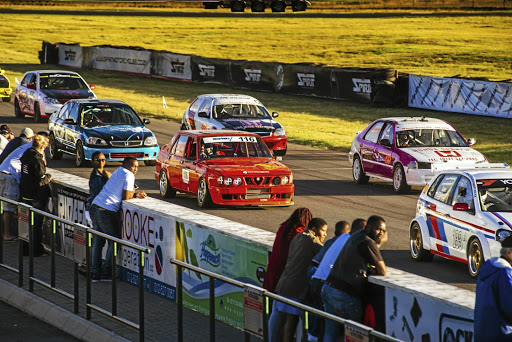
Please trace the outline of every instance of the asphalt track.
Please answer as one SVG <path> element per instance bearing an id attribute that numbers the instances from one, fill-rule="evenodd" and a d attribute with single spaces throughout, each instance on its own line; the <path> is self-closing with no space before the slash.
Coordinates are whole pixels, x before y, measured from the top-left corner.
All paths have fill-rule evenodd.
<path id="1" fill-rule="evenodd" d="M 474 291 L 476 282 L 468 276 L 466 265 L 436 257 L 429 263 L 416 263 L 409 256 L 409 224 L 415 213 L 415 207 L 421 188 L 414 188 L 410 194 L 398 195 L 393 192 L 391 183 L 373 180 L 367 185 L 356 185 L 352 179 L 351 168 L 347 154 L 335 151 L 319 149 L 294 144 L 290 144 L 283 162 L 294 172 L 295 194 L 295 205 L 291 207 L 237 208 L 219 207 L 203 210 L 210 214 L 270 231 L 275 232 L 281 223 L 298 207 L 308 207 L 316 217 L 324 218 L 329 224 L 329 236 L 333 235 L 334 224 L 341 220 L 351 221 L 359 217 L 366 218 L 374 214 L 383 216 L 387 222 L 389 233 L 389 240 L 383 247 L 383 255 L 387 264 L 392 267 L 463 288 Z M 12 103 L 0 103 L 0 124 L 8 123 L 16 135 L 25 125 L 36 131 L 48 129 L 46 123 L 35 124 L 32 117 L 14 118 Z M 172 136 L 179 128 L 179 123 L 152 119 L 148 126 L 156 135 L 160 146 L 168 142 Z M 154 177 L 155 168 L 142 166 L 137 175 L 137 185 L 152 197 L 159 198 L 158 185 Z M 48 160 L 48 166 L 66 172 L 88 178 L 91 168 L 75 168 L 73 156 L 65 155 L 61 161 Z M 176 199 L 166 199 L 166 201 L 193 209 L 199 210 L 194 196 L 179 194 Z M 108 168 L 113 171 L 120 165 L 116 163 L 109 163 Z"/>

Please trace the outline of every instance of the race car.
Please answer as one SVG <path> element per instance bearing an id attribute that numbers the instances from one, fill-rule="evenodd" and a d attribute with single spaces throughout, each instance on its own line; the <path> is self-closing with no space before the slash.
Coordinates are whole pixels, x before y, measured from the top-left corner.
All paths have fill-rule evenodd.
<path id="1" fill-rule="evenodd" d="M 200 207 L 207 207 L 213 204 L 235 206 L 288 206 L 293 205 L 294 186 L 292 173 L 290 169 L 273 158 L 270 152 L 260 136 L 252 133 L 231 130 L 211 131 L 188 130 L 177 132 L 167 145 L 162 147 L 156 161 L 155 177 L 159 185 L 160 194 L 164 197 L 175 197 L 177 191 L 197 195 L 197 202 Z"/>
<path id="2" fill-rule="evenodd" d="M 434 255 L 468 264 L 468 272 L 473 278 L 477 276 L 484 261 L 500 255 L 501 241 L 512 234 L 512 171 L 507 164 L 488 164 L 487 167 L 478 164 L 472 169 L 448 170 L 442 171 L 426 185 L 417 202 L 416 215 L 410 225 L 410 252 L 413 259 L 417 261 L 431 261 Z"/>
<path id="3" fill-rule="evenodd" d="M 358 132 L 353 140 L 349 157 L 352 167 L 354 181 L 359 184 L 367 184 L 370 176 L 392 182 L 394 191 L 399 193 L 407 191 L 412 186 L 423 186 L 428 183 L 434 174 L 433 167 L 440 164 L 458 166 L 477 163 L 488 163 L 484 155 L 470 147 L 475 143 L 475 139 L 466 139 L 452 126 L 443 120 L 421 117 L 397 117 L 377 119 L 361 132 Z"/>
<path id="4" fill-rule="evenodd" d="M 69 71 L 51 70 L 40 70 L 38 71 L 28 71 L 23 77 L 20 84 L 16 88 L 14 92 L 15 101 L 14 105 L 15 117 L 23 117 L 26 115 L 30 115 L 34 116 L 36 122 L 41 122 L 43 118 L 47 118 L 62 107 L 62 105 L 71 99 L 80 99 L 84 98 L 92 99 L 96 97 L 92 90 L 96 87 L 93 85 L 89 86 L 78 73 Z"/>
<path id="5" fill-rule="evenodd" d="M 141 120 L 134 110 L 126 103 L 116 100 L 90 99 L 69 100 L 57 113 L 51 116 L 49 120 L 49 150 L 51 158 L 55 160 L 61 159 L 64 153 L 75 155 L 75 165 L 84 167 L 92 158 L 92 154 L 96 151 L 102 151 L 108 161 L 122 161 L 125 157 L 130 156 L 142 161 L 147 165 L 154 166 L 159 149 L 155 135 L 145 125 L 150 123 L 149 119 Z"/>
<path id="6" fill-rule="evenodd" d="M 277 156 L 285 156 L 287 149 L 287 137 L 284 129 L 280 123 L 274 120 L 280 115 L 276 112 L 270 114 L 260 101 L 250 96 L 235 94 L 205 94 L 197 97 L 186 110 L 183 116 L 181 130 L 217 130 L 224 129 L 241 130 L 258 134 L 263 140 L 271 151 Z"/>
<path id="7" fill-rule="evenodd" d="M 6 75 L 5 74 L 5 70 L 0 69 L 0 98 L 1 96 L 3 102 L 10 102 L 12 90 L 10 86 L 10 82 Z"/>

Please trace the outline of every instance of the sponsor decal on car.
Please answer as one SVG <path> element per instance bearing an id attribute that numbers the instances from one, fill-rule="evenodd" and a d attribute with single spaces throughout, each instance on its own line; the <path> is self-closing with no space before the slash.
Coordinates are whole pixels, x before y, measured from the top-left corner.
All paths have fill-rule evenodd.
<path id="1" fill-rule="evenodd" d="M 203 142 L 206 143 L 230 142 L 255 142 L 257 141 L 256 137 L 250 136 L 219 136 L 215 137 L 207 137 L 203 138 Z"/>

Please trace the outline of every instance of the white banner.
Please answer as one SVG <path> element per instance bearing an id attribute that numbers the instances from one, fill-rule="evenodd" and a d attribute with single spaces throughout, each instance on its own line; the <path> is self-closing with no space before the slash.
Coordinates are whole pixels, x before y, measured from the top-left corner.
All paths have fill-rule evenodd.
<path id="1" fill-rule="evenodd" d="M 150 61 L 151 51 L 144 51 L 125 49 L 106 48 L 96 47 L 91 47 L 90 67 L 94 69 L 125 72 L 128 73 L 150 75 Z"/>
<path id="2" fill-rule="evenodd" d="M 397 338 L 404 341 L 437 341 L 441 342 L 464 341 L 473 342 L 473 310 L 455 307 L 452 303 L 448 303 L 424 296 L 416 296 L 401 289 L 385 288 L 385 297 L 386 334 Z"/>
<path id="3" fill-rule="evenodd" d="M 449 78 L 445 78 L 415 75 L 409 75 L 409 91 L 408 102 L 410 107 L 414 107 L 440 111 L 455 112 L 488 116 L 493 116 L 509 118 L 512 113 L 512 83 L 505 83 Z"/>
<path id="4" fill-rule="evenodd" d="M 81 68 L 83 63 L 83 49 L 81 46 L 77 45 L 58 44 L 59 65 L 62 65 L 75 68 Z"/>
<path id="5" fill-rule="evenodd" d="M 155 63 L 157 64 L 154 68 L 156 74 L 162 76 L 170 78 L 182 79 L 187 80 L 192 80 L 191 60 L 190 56 L 168 53 L 158 53 Z"/>

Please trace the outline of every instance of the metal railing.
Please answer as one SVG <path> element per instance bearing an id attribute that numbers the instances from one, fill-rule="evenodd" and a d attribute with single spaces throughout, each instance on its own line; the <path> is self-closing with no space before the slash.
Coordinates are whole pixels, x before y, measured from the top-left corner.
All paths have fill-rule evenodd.
<path id="1" fill-rule="evenodd" d="M 56 287 L 56 249 L 55 245 L 56 227 L 57 222 L 71 226 L 78 230 L 83 230 L 85 234 L 86 276 L 86 317 L 89 321 L 93 310 L 112 318 L 139 331 L 139 340 L 144 341 L 145 332 L 144 315 L 144 253 L 149 254 L 149 249 L 138 245 L 106 234 L 48 213 L 23 203 L 14 201 L 0 196 L 0 237 L 4 235 L 4 211 L 3 206 L 4 202 L 18 206 L 18 211 L 28 211 L 29 224 L 28 235 L 28 240 L 18 232 L 18 268 L 5 264 L 3 258 L 4 253 L 3 238 L 0 239 L 0 267 L 18 274 L 18 286 L 23 287 L 24 266 L 23 261 L 23 241 L 29 242 L 29 254 L 28 258 L 29 270 L 29 291 L 34 292 L 34 282 L 74 301 L 74 313 L 79 314 L 79 264 L 78 260 L 73 260 L 74 266 L 73 276 L 74 280 L 73 294 Z M 138 270 L 139 324 L 117 315 L 117 295 L 116 258 L 118 244 L 136 250 L 140 261 Z M 91 271 L 91 244 L 93 235 L 105 238 L 113 243 L 111 259 L 112 279 L 112 300 L 111 304 L 112 312 L 97 305 L 92 304 Z M 50 284 L 34 276 L 34 214 L 41 215 L 51 220 L 50 251 L 51 255 L 50 278 Z"/>
<path id="2" fill-rule="evenodd" d="M 343 326 L 349 326 L 354 328 L 359 331 L 365 331 L 369 336 L 369 341 L 379 341 L 402 342 L 400 340 L 353 321 L 345 319 L 287 298 L 265 290 L 262 288 L 257 288 L 263 295 L 264 300 L 263 319 L 263 341 L 268 342 L 268 336 L 269 298 L 290 305 L 303 311 L 302 320 L 304 323 L 302 326 L 303 336 L 307 336 L 307 328 L 309 324 L 309 315 L 312 314 L 334 321 Z M 249 286 L 256 288 L 251 284 L 243 283 L 227 277 L 214 273 L 175 259 L 170 258 L 170 263 L 177 266 L 177 280 L 176 289 L 178 317 L 178 342 L 182 342 L 184 334 L 183 321 L 183 283 L 182 274 L 183 268 L 205 275 L 209 277 L 209 320 L 210 342 L 215 342 L 215 294 L 214 281 L 217 280 L 228 283 L 243 289 Z M 246 342 L 250 340 L 250 333 L 246 331 L 244 336 Z"/>

